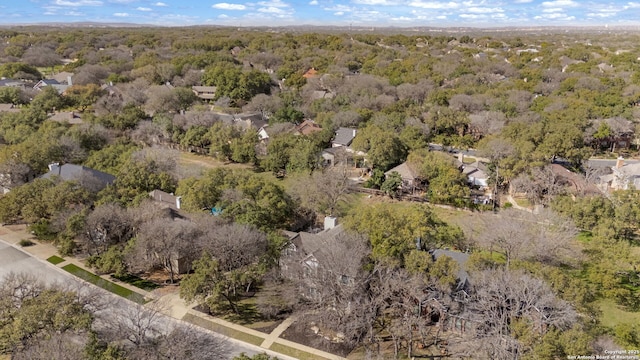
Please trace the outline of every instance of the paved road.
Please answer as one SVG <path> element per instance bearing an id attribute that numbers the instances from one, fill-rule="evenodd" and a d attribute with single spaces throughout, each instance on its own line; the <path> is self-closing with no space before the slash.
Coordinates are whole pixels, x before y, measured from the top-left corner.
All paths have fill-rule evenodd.
<path id="1" fill-rule="evenodd" d="M 29 273 L 34 275 L 45 284 L 64 284 L 68 286 L 76 286 L 80 287 L 80 281 L 72 275 L 68 274 L 61 269 L 35 258 L 3 241 L 0 239 L 0 281 L 11 272 L 20 273 Z M 108 306 L 107 311 L 112 318 L 116 314 L 120 314 L 120 316 L 126 316 L 135 312 L 136 304 L 127 300 L 98 288 L 92 287 L 104 293 L 105 302 Z M 231 357 L 238 355 L 243 352 L 250 356 L 265 351 L 258 347 L 247 344 L 231 339 L 222 339 L 231 350 Z M 177 325 L 183 324 L 182 322 L 173 318 L 158 313 L 159 328 L 170 329 Z M 222 336 L 201 328 L 196 328 L 209 336 L 222 338 Z M 287 357 L 283 356 L 280 358 L 287 359 Z"/>
<path id="2" fill-rule="evenodd" d="M 608 168 L 610 168 L 616 165 L 617 161 L 618 160 L 612 159 L 590 159 L 585 162 L 585 166 L 595 169 Z M 640 160 L 626 159 L 624 159 L 624 163 L 627 164 L 632 164 L 639 163 L 640 161 Z"/>

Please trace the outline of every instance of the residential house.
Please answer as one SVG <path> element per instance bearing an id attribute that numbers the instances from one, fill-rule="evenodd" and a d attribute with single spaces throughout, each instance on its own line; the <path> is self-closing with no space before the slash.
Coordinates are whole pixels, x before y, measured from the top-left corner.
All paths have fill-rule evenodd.
<path id="1" fill-rule="evenodd" d="M 295 127 L 294 132 L 295 135 L 309 135 L 316 132 L 322 131 L 322 128 L 316 123 L 313 120 L 307 119 Z"/>
<path id="2" fill-rule="evenodd" d="M 20 80 L 1 78 L 0 81 L 0 87 L 17 87 L 23 89 L 23 90 L 28 88 L 29 87 L 30 87 L 27 82 Z"/>
<path id="3" fill-rule="evenodd" d="M 408 193 L 414 193 L 416 189 L 422 188 L 422 183 L 417 172 L 412 165 L 407 162 L 401 164 L 384 173 L 386 177 L 390 176 L 392 173 L 396 172 L 400 175 L 402 179 L 401 190 Z"/>
<path id="4" fill-rule="evenodd" d="M 33 86 L 34 89 L 40 91 L 46 86 L 50 86 L 54 88 L 58 91 L 59 94 L 63 94 L 70 85 L 68 84 L 61 83 L 54 79 L 44 79 L 42 80 L 41 80 Z"/>
<path id="5" fill-rule="evenodd" d="M 611 167 L 612 173 L 600 177 L 602 189 L 606 191 L 611 190 L 627 190 L 632 188 L 636 189 L 640 189 L 640 163 L 625 163 L 623 158 L 621 157 L 617 159 L 615 166 Z"/>
<path id="6" fill-rule="evenodd" d="M 347 128 L 341 127 L 335 132 L 335 136 L 331 143 L 332 147 L 323 150 L 321 154 L 323 161 L 326 166 L 333 166 L 342 164 L 352 166 L 358 168 L 362 167 L 366 160 L 365 159 L 366 154 L 363 152 L 353 150 L 350 146 L 357 133 L 357 130 L 352 128 Z"/>
<path id="7" fill-rule="evenodd" d="M 49 165 L 49 172 L 41 176 L 41 178 L 49 179 L 58 178 L 65 181 L 76 181 L 80 183 L 80 185 L 92 191 L 98 191 L 115 182 L 116 177 L 112 175 L 80 165 L 53 163 Z"/>
<path id="8" fill-rule="evenodd" d="M 344 239 L 344 228 L 338 223 L 336 218 L 328 216 L 325 220 L 323 230 L 317 233 L 283 231 L 283 234 L 289 238 L 288 244 L 283 250 L 279 263 L 282 276 L 292 279 L 305 279 L 310 277 L 322 268 L 324 264 L 333 264 L 332 270 L 341 272 L 333 274 L 337 283 L 345 285 L 353 284 L 360 265 L 359 261 L 345 261 L 344 266 L 335 266 L 335 250 L 345 248 L 341 243 Z M 312 281 L 303 281 L 306 288 L 300 289 L 303 296 L 313 297 L 317 290 L 317 284 Z"/>
<path id="9" fill-rule="evenodd" d="M 466 291 L 469 287 L 469 275 L 466 269 L 466 265 L 468 261 L 470 254 L 446 249 L 437 249 L 430 252 L 432 256 L 434 261 L 444 256 L 450 257 L 452 259 L 457 263 L 459 269 L 457 275 L 457 280 L 456 291 L 464 290 Z"/>
<path id="10" fill-rule="evenodd" d="M 349 148 L 353 140 L 356 137 L 357 129 L 341 127 L 336 130 L 334 138 L 331 143 L 333 147 L 338 147 L 343 146 Z"/>
<path id="11" fill-rule="evenodd" d="M 176 196 L 172 193 L 167 193 L 161 190 L 156 189 L 150 192 L 149 195 L 151 198 L 153 200 L 163 207 L 167 207 L 174 210 L 181 210 L 181 205 L 182 199 L 180 196 Z"/>
<path id="12" fill-rule="evenodd" d="M 552 174 L 556 177 L 557 181 L 563 185 L 567 189 L 568 193 L 575 195 L 582 194 L 601 194 L 600 190 L 592 184 L 588 183 L 582 175 L 573 172 L 561 165 L 556 163 L 553 163 L 548 166 Z"/>
<path id="13" fill-rule="evenodd" d="M 214 86 L 192 86 L 192 90 L 195 95 L 199 98 L 203 100 L 214 100 L 216 95 L 216 87 Z"/>
<path id="14" fill-rule="evenodd" d="M 50 76 L 50 78 L 55 80 L 59 82 L 61 84 L 73 85 L 72 78 L 73 75 L 74 77 L 74 73 L 64 71 Z"/>
<path id="15" fill-rule="evenodd" d="M 268 124 L 268 121 L 263 117 L 261 113 L 244 113 L 238 114 L 233 115 L 233 124 L 239 126 L 245 130 L 251 128 L 258 130 Z"/>
<path id="16" fill-rule="evenodd" d="M 462 170 L 463 174 L 467 176 L 469 184 L 483 188 L 488 188 L 488 181 L 489 177 L 487 173 L 487 167 L 483 162 L 476 161 L 471 164 L 462 164 Z"/>

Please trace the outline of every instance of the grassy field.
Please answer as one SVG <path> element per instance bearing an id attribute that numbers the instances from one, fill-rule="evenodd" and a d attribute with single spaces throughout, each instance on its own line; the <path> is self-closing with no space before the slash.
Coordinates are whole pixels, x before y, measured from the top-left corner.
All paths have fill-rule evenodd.
<path id="1" fill-rule="evenodd" d="M 269 349 L 276 352 L 293 357 L 298 359 L 313 360 L 326 360 L 326 358 L 290 347 L 279 343 L 273 343 Z"/>
<path id="2" fill-rule="evenodd" d="M 613 328 L 615 325 L 624 323 L 631 324 L 636 324 L 640 323 L 640 312 L 629 312 L 624 310 L 617 305 L 614 301 L 610 299 L 606 299 L 598 302 L 599 307 L 602 312 L 602 316 L 600 317 L 603 326 L 609 327 Z"/>
<path id="3" fill-rule="evenodd" d="M 140 294 L 121 286 L 108 281 L 75 265 L 73 263 L 62 267 L 64 270 L 80 278 L 106 290 L 140 304 L 144 304 L 146 302 L 143 295 Z"/>
<path id="4" fill-rule="evenodd" d="M 55 256 L 48 257 L 47 261 L 55 265 L 59 264 L 65 261 L 63 258 L 53 255 Z"/>
<path id="5" fill-rule="evenodd" d="M 243 332 L 214 322 L 191 314 L 187 314 L 181 319 L 192 324 L 199 326 L 235 339 L 256 345 L 260 345 L 265 340 L 263 338 L 249 334 Z"/>
<path id="6" fill-rule="evenodd" d="M 152 282 L 133 275 L 128 275 L 117 277 L 119 276 L 111 275 L 111 277 L 118 280 L 129 284 L 139 288 L 143 290 L 151 291 L 160 287 L 161 286 Z"/>

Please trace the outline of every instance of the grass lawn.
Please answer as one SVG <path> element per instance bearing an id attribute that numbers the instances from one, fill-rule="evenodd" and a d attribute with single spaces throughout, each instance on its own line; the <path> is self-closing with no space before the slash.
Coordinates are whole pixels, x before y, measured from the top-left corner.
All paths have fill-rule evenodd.
<path id="1" fill-rule="evenodd" d="M 154 283 L 148 280 L 143 279 L 134 275 L 128 275 L 119 277 L 111 274 L 111 277 L 118 280 L 129 284 L 139 288 L 147 291 L 151 291 L 160 287 L 160 285 Z"/>
<path id="2" fill-rule="evenodd" d="M 290 347 L 279 343 L 273 343 L 269 349 L 276 352 L 293 357 L 298 359 L 313 360 L 326 360 L 326 358 Z"/>
<path id="3" fill-rule="evenodd" d="M 526 198 L 522 197 L 514 198 L 514 199 L 518 205 L 525 208 L 529 208 L 533 206 L 533 204 Z"/>
<path id="4" fill-rule="evenodd" d="M 75 265 L 73 263 L 62 267 L 64 270 L 80 278 L 106 290 L 140 304 L 144 304 L 145 302 L 144 296 L 140 294 L 121 286 L 108 281 Z"/>
<path id="5" fill-rule="evenodd" d="M 630 312 L 625 310 L 620 307 L 612 300 L 608 299 L 598 301 L 599 308 L 602 312 L 601 320 L 603 326 L 613 328 L 615 325 L 624 323 L 631 324 L 636 324 L 640 323 L 640 312 Z"/>
<path id="6" fill-rule="evenodd" d="M 180 152 L 179 163 L 185 165 L 193 165 L 198 166 L 204 169 L 212 169 L 221 167 L 225 167 L 233 169 L 253 169 L 252 165 L 245 164 L 229 163 L 225 163 L 210 156 L 200 155 L 192 153 L 184 152 Z"/>
<path id="7" fill-rule="evenodd" d="M 63 258 L 53 255 L 55 256 L 48 257 L 47 261 L 55 265 L 59 264 L 65 261 Z"/>
<path id="8" fill-rule="evenodd" d="M 249 334 L 243 332 L 214 322 L 188 313 L 181 319 L 192 324 L 199 326 L 235 339 L 256 345 L 261 345 L 265 338 L 263 338 Z"/>

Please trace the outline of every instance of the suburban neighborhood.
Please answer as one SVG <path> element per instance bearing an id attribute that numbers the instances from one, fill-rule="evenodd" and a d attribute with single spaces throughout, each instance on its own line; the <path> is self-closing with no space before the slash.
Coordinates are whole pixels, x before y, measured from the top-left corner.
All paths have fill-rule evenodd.
<path id="1" fill-rule="evenodd" d="M 511 33 L 482 30 L 331 29 L 191 27 L 77 27 L 19 26 L 0 28 L 0 359 L 223 359 L 246 360 L 295 359 L 561 359 L 637 349 L 640 344 L 640 126 L 640 51 L 637 32 L 523 30 Z"/>

